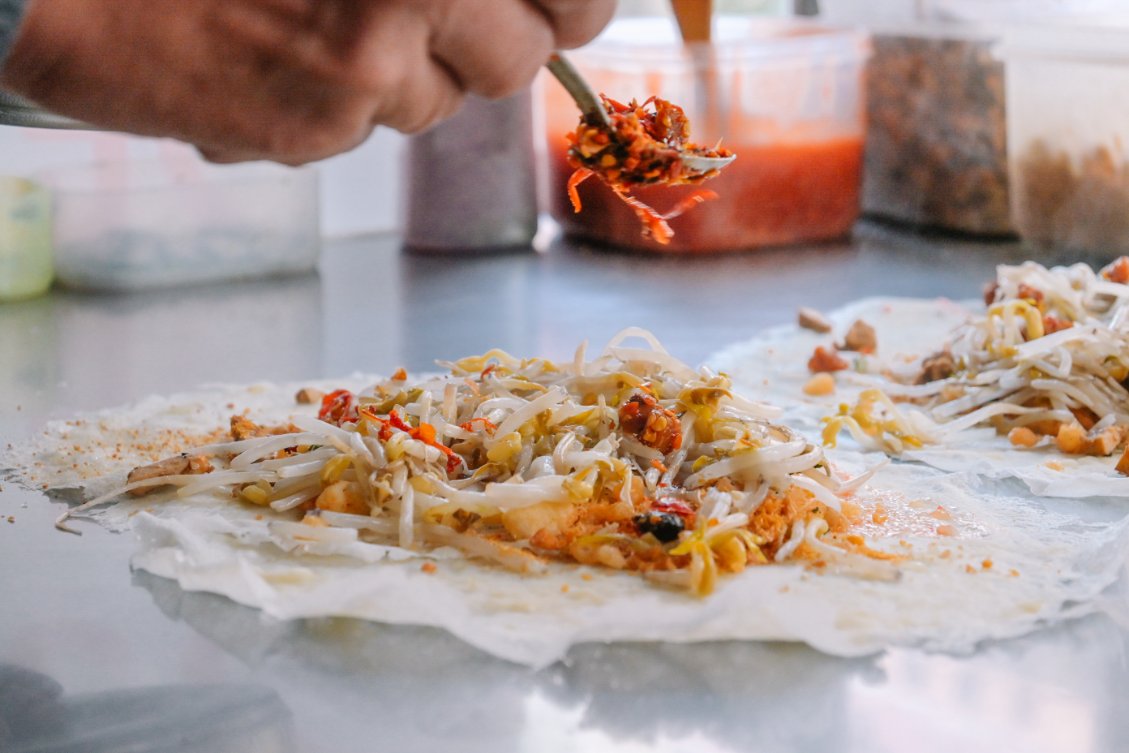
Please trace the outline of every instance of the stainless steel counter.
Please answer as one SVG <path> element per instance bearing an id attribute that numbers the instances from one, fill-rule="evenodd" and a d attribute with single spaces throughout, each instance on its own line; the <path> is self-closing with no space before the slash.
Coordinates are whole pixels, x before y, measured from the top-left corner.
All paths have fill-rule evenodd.
<path id="1" fill-rule="evenodd" d="M 50 524 L 61 504 L 0 481 L 0 751 L 604 751 L 1009 751 L 1070 753 L 1129 750 L 1129 632 L 1104 616 L 1085 619 L 960 657 L 899 650 L 860 660 L 833 659 L 795 644 L 750 644 L 585 646 L 549 670 L 534 672 L 487 657 L 437 631 L 331 619 L 282 624 L 216 596 L 182 592 L 170 582 L 128 570 L 132 540 L 86 524 L 82 538 L 57 533 Z M 430 367 L 433 361 L 499 348 L 567 360 L 582 338 L 597 345 L 628 324 L 649 327 L 675 354 L 692 363 L 767 326 L 788 322 L 800 304 L 829 308 L 872 294 L 975 297 L 996 263 L 1023 258 L 1015 246 L 937 240 L 864 227 L 852 243 L 719 258 L 658 258 L 604 254 L 559 243 L 545 253 L 498 257 L 404 257 L 393 237 L 366 238 L 330 244 L 318 276 L 121 296 L 83 295 L 61 291 L 37 300 L 0 306 L 0 442 L 17 441 L 53 418 L 218 381 L 285 380 Z"/>

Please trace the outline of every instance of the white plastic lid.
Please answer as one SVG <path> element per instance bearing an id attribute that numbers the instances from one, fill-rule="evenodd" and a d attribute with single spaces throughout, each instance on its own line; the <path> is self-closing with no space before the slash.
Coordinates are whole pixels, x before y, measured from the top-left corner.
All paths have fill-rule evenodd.
<path id="1" fill-rule="evenodd" d="M 1006 61 L 1021 59 L 1063 60 L 1121 65 L 1129 65 L 1129 14 L 1119 14 L 1115 17 L 1103 17 L 1092 25 L 1081 26 L 1047 25 L 1030 26 L 1005 32 L 995 51 L 998 56 Z"/>
<path id="2" fill-rule="evenodd" d="M 841 27 L 804 19 L 775 19 L 722 15 L 715 18 L 711 57 L 718 62 L 750 62 L 755 64 L 797 59 L 852 62 L 865 60 L 871 51 L 869 34 L 860 28 Z M 617 64 L 632 63 L 643 68 L 681 60 L 684 45 L 672 19 L 664 17 L 622 18 L 614 22 L 593 42 L 572 54 L 589 59 L 614 59 Z"/>
<path id="3" fill-rule="evenodd" d="M 1037 22 L 1050 22 L 1071 24 L 1086 23 L 1092 20 L 1124 13 L 1124 0 L 925 0 L 919 4 L 925 17 L 932 20 L 983 23 L 1011 24 Z"/>

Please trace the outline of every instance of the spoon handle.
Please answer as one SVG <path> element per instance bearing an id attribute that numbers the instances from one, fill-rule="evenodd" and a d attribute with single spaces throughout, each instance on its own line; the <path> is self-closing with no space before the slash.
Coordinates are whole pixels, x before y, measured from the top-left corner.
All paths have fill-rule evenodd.
<path id="1" fill-rule="evenodd" d="M 610 119 L 599 97 L 588 84 L 574 66 L 560 53 L 554 53 L 546 64 L 547 68 L 569 93 L 587 119 L 611 128 Z"/>

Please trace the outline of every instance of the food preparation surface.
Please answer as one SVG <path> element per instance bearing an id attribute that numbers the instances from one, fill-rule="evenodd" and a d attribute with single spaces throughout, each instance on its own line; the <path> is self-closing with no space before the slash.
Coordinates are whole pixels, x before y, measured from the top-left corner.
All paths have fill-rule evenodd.
<path id="1" fill-rule="evenodd" d="M 1092 752 L 1129 750 L 1129 631 L 1109 616 L 1091 617 L 956 657 L 900 649 L 861 659 L 832 658 L 789 644 L 591 645 L 572 651 L 567 662 L 536 673 L 486 656 L 439 631 L 336 619 L 280 623 L 215 595 L 184 592 L 170 582 L 128 569 L 133 540 L 86 524 L 81 538 L 56 532 L 50 523 L 62 504 L 0 480 L 0 750 L 320 751 L 971 751 Z M 37 430 L 45 421 L 214 382 L 291 381 L 361 372 L 430 369 L 434 362 L 500 347 L 516 354 L 568 359 L 583 338 L 597 348 L 625 325 L 647 326 L 676 356 L 693 363 L 768 326 L 790 322 L 800 304 L 827 309 L 873 294 L 975 298 L 996 264 L 1025 258 L 1016 246 L 934 239 L 863 226 L 851 243 L 708 258 L 608 255 L 560 242 L 541 255 L 404 257 L 394 236 L 333 242 L 315 276 L 116 296 L 90 296 L 57 291 L 44 298 L 0 306 L 0 442 L 15 442 Z M 1129 617 L 1129 601 L 1120 596 L 1109 612 Z"/>

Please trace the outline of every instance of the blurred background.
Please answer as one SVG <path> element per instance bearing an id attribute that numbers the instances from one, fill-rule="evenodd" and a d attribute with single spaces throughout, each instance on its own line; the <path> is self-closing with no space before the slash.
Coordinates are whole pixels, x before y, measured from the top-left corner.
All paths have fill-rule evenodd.
<path id="1" fill-rule="evenodd" d="M 405 138 L 396 132 L 381 128 L 366 143 L 351 153 L 322 162 L 318 166 L 321 177 L 320 204 L 323 232 L 328 237 L 394 230 L 400 225 L 400 156 Z M 193 149 L 174 143 L 108 133 L 60 131 L 0 126 L 0 174 L 12 176 L 33 176 L 47 169 L 105 162 L 157 159 L 192 161 L 197 159 Z M 721 13 L 762 14 L 782 14 L 792 5 L 778 0 L 719 0 L 716 7 Z M 669 14 L 667 0 L 620 0 L 619 14 L 624 17 Z"/>
<path id="2" fill-rule="evenodd" d="M 586 211 L 574 215 L 563 188 L 572 168 L 565 159 L 564 136 L 575 124 L 576 109 L 556 84 L 541 80 L 532 93 L 499 106 L 472 104 L 451 123 L 413 140 L 382 127 L 357 150 L 296 172 L 254 166 L 213 169 L 183 144 L 93 131 L 0 127 L 0 301 L 41 293 L 52 279 L 78 289 L 136 289 L 312 270 L 321 240 L 396 231 L 411 250 L 528 249 L 539 229 L 542 239 L 558 232 L 614 250 L 715 253 L 846 239 L 859 216 L 902 227 L 990 241 L 1022 239 L 1035 255 L 1046 251 L 1106 255 L 1129 252 L 1129 162 L 1125 150 L 1129 77 L 1129 10 L 1118 0 L 715 0 L 712 43 L 682 44 L 668 0 L 620 0 L 617 20 L 600 39 L 570 56 L 596 89 L 622 99 L 658 94 L 687 108 L 697 142 L 728 145 L 740 158 L 710 185 L 721 197 L 672 221 L 676 240 L 665 247 L 641 236 L 631 211 L 595 180 L 580 187 Z M 474 165 L 465 155 L 489 149 L 489 133 L 520 146 Z M 663 212 L 687 193 L 642 191 L 637 196 Z"/>

